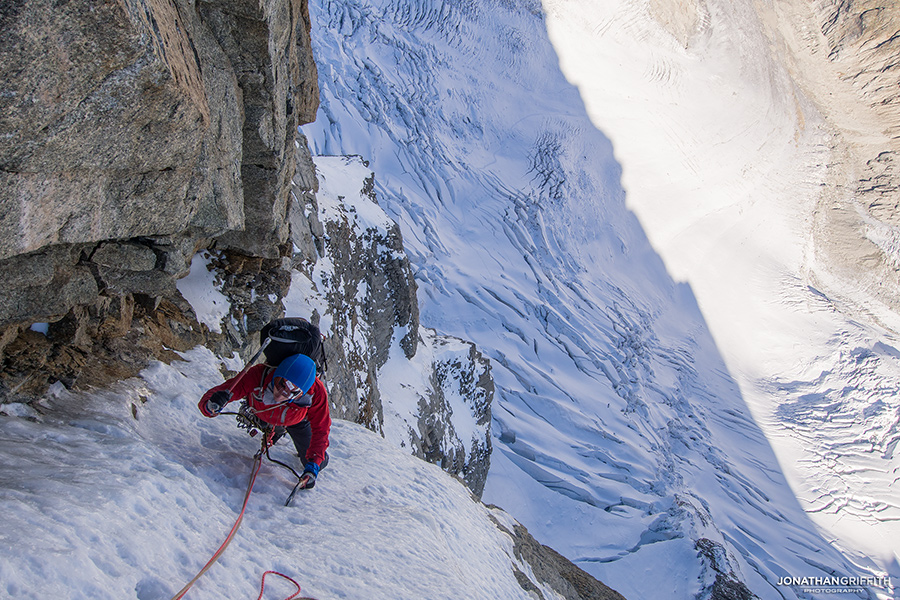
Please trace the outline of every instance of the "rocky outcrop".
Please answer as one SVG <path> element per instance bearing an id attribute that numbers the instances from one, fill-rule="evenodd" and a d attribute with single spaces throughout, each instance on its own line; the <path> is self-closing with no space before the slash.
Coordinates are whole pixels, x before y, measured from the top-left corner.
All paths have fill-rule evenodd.
<path id="1" fill-rule="evenodd" d="M 297 125 L 313 120 L 318 103 L 317 78 L 309 41 L 309 18 L 304 0 L 120 0 L 54 2 L 13 0 L 0 7 L 0 271 L 7 283 L 0 292 L 0 394 L 36 393 L 58 378 L 74 385 L 91 380 L 112 361 L 132 370 L 166 354 L 164 348 L 182 349 L 203 341 L 222 348 L 241 339 L 254 324 L 280 308 L 278 293 L 234 305 L 236 331 L 216 336 L 191 321 L 190 307 L 177 293 L 175 282 L 189 271 L 191 259 L 199 248 L 217 248 L 235 287 L 259 284 L 266 288 L 287 289 L 275 280 L 289 278 L 287 213 Z M 139 339 L 126 360 L 121 360 L 121 342 L 132 334 Z M 43 357 L 23 362 L 22 352 Z M 81 360 L 65 359 L 74 351 Z"/>
<path id="2" fill-rule="evenodd" d="M 540 588 L 547 587 L 554 593 L 567 600 L 624 600 L 623 596 L 586 572 L 551 548 L 541 544 L 533 538 L 526 528 L 512 519 L 497 507 L 491 506 L 492 512 L 491 517 L 498 529 L 510 536 L 513 543 L 513 556 L 522 566 L 515 574 L 522 588 L 529 592 L 537 599 L 542 600 L 548 597 Z"/>
<path id="3" fill-rule="evenodd" d="M 374 191 L 374 175 L 360 157 L 318 157 L 319 177 L 308 176 L 312 162 L 305 145 L 300 143 L 297 174 L 291 220 L 294 245 L 294 288 L 290 299 L 304 315 L 318 324 L 326 335 L 328 362 L 327 380 L 334 413 L 385 435 L 398 445 L 460 477 L 478 497 L 482 493 L 490 462 L 490 405 L 493 393 L 489 362 L 469 343 L 420 327 L 415 282 L 399 228 L 378 206 Z M 396 399 L 416 397 L 415 406 L 399 406 Z"/>
<path id="4" fill-rule="evenodd" d="M 881 117 L 881 132 L 885 137 L 896 141 L 900 140 L 900 99 L 897 95 L 897 90 L 900 85 L 900 6 L 888 0 L 834 0 L 818 3 L 816 16 L 826 44 L 827 56 L 839 71 L 838 76 L 853 87 L 860 104 L 870 109 Z"/>
<path id="5" fill-rule="evenodd" d="M 732 567 L 732 561 L 728 556 L 728 552 L 724 545 L 707 538 L 699 538 L 695 544 L 695 548 L 701 558 L 704 572 L 701 576 L 701 581 L 711 579 L 711 582 L 705 585 L 697 596 L 698 600 L 751 600 L 758 599 L 741 580 Z"/>
<path id="6" fill-rule="evenodd" d="M 317 200 L 318 180 L 305 169 L 299 169 L 294 181 L 296 202 L 291 216 L 294 244 L 298 250 L 294 256 L 294 267 L 308 278 L 321 299 L 307 299 L 306 304 L 320 307 L 312 320 L 319 322 L 325 316 L 329 324 L 322 327 L 331 333 L 325 341 L 329 359 L 329 387 L 332 404 L 339 415 L 381 432 L 383 418 L 376 372 L 386 363 L 395 331 L 402 328 L 408 332 L 403 337 L 402 345 L 407 358 L 416 354 L 418 323 L 416 288 L 398 226 L 378 210 L 378 222 L 368 222 L 361 217 L 366 205 L 377 207 L 373 190 L 374 177 L 361 160 L 349 157 L 333 159 L 334 178 L 348 181 L 350 198 L 333 193 L 323 200 Z M 305 146 L 301 144 L 299 164 L 315 168 Z"/>
<path id="7" fill-rule="evenodd" d="M 416 455 L 441 466 L 444 470 L 459 476 L 479 498 L 482 494 L 489 470 L 491 449 L 490 434 L 491 404 L 494 392 L 494 385 L 490 372 L 490 362 L 470 343 L 430 331 L 425 333 L 429 339 L 433 365 L 427 393 L 420 397 L 416 422 L 407 424 L 411 443 Z"/>
<path id="8" fill-rule="evenodd" d="M 895 311 L 900 307 L 900 177 L 900 5 L 884 0 L 841 0 L 820 4 L 816 14 L 823 39 L 822 54 L 826 52 L 833 82 L 829 91 L 816 89 L 816 100 L 839 131 L 836 141 L 840 146 L 839 162 L 832 168 L 834 187 L 826 197 L 820 217 L 821 228 L 818 243 L 826 259 L 834 259 L 839 276 L 859 283 L 877 299 Z"/>

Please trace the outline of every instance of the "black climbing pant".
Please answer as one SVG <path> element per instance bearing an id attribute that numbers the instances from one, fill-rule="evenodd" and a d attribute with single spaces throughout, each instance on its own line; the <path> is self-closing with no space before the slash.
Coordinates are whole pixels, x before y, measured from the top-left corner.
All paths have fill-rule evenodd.
<path id="1" fill-rule="evenodd" d="M 311 440 L 312 433 L 311 426 L 308 420 L 304 420 L 299 423 L 285 428 L 291 438 L 299 456 L 305 464 L 306 460 L 306 456 Z"/>
<path id="2" fill-rule="evenodd" d="M 308 420 L 304 420 L 299 423 L 288 427 L 276 427 L 273 440 L 273 444 L 283 436 L 285 432 L 290 436 L 298 455 L 302 460 L 302 464 L 305 465 L 307 461 L 306 455 L 311 442 L 312 433 L 311 426 Z M 327 451 L 323 460 L 320 465 L 320 469 L 324 468 L 330 460 Z"/>

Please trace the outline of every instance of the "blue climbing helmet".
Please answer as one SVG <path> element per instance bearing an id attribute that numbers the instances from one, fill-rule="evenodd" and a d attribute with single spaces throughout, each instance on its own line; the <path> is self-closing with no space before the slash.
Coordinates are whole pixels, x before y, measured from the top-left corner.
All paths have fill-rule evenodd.
<path id="1" fill-rule="evenodd" d="M 273 375 L 273 382 L 277 382 L 277 378 L 282 378 L 292 386 L 295 390 L 295 394 L 299 396 L 309 392 L 315 382 L 316 372 L 316 366 L 314 361 L 306 355 L 301 354 L 297 354 L 286 358 L 278 365 Z"/>

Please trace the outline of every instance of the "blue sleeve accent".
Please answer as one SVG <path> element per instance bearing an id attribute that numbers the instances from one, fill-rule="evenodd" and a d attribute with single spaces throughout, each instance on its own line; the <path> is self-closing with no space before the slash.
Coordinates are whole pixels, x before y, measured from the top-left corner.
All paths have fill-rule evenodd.
<path id="1" fill-rule="evenodd" d="M 317 476 L 321 467 L 315 462 L 308 462 L 305 466 L 305 472 L 312 472 L 313 476 Z"/>

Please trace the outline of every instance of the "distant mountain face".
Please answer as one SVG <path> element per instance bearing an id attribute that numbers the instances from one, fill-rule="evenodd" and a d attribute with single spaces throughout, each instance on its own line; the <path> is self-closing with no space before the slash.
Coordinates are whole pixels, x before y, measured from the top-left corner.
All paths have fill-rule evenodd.
<path id="1" fill-rule="evenodd" d="M 652 2 L 643 8 L 627 2 L 611 2 L 586 14 L 583 4 L 571 2 L 547 3 L 549 28 L 567 75 L 580 88 L 593 121 L 610 134 L 624 167 L 628 200 L 673 276 L 691 284 L 703 314 L 755 419 L 768 438 L 796 496 L 813 521 L 848 548 L 875 558 L 888 571 L 895 570 L 898 507 L 894 477 L 899 461 L 895 451 L 898 402 L 892 390 L 900 383 L 896 294 L 896 185 L 891 182 L 898 118 L 890 90 L 896 90 L 897 9 L 884 3 L 791 3 Z M 584 61 L 591 56 L 629 56 L 629 61 Z M 690 36 L 678 35 L 678 24 L 692 23 Z"/>
<path id="2" fill-rule="evenodd" d="M 834 137 L 827 142 L 835 157 L 829 162 L 829 174 L 816 218 L 820 233 L 815 242 L 822 262 L 837 280 L 837 287 L 863 290 L 871 300 L 859 300 L 863 311 L 867 303 L 882 304 L 895 314 L 900 308 L 900 258 L 897 247 L 900 195 L 900 101 L 897 94 L 900 78 L 897 57 L 900 53 L 900 8 L 893 2 L 871 0 L 860 2 L 836 2 L 826 3 L 790 2 L 760 8 L 772 40 L 786 54 L 784 62 L 803 93 L 813 101 L 826 120 Z"/>
<path id="3" fill-rule="evenodd" d="M 792 145 L 820 140 L 825 128 L 810 100 L 800 96 L 784 68 L 773 78 L 749 56 L 735 55 L 701 73 L 707 91 L 752 73 L 757 78 L 734 89 L 739 109 L 760 99 L 762 117 L 746 112 L 716 132 L 745 146 L 709 145 L 685 123 L 665 122 L 656 107 L 679 99 L 633 83 L 658 81 L 679 91 L 691 91 L 691 76 L 676 82 L 673 56 L 689 65 L 716 56 L 717 47 L 741 50 L 741 23 L 753 23 L 751 50 L 764 57 L 779 29 L 766 30 L 752 5 L 678 2 L 614 3 L 602 8 L 573 3 L 485 2 L 454 3 L 333 0 L 312 6 L 314 50 L 321 66 L 322 105 L 316 122 L 303 128 L 314 154 L 360 154 L 375 172 L 379 202 L 400 225 L 418 284 L 422 324 L 471 340 L 491 359 L 495 383 L 494 452 L 485 498 L 506 507 L 538 537 L 629 597 L 653 597 L 663 588 L 669 597 L 800 597 L 805 593 L 782 582 L 785 574 L 872 573 L 885 566 L 835 546 L 804 511 L 784 474 L 766 422 L 758 423 L 755 401 L 822 397 L 841 380 L 861 382 L 858 371 L 836 369 L 823 385 L 745 392 L 750 362 L 733 372 L 735 347 L 722 347 L 706 319 L 707 290 L 673 277 L 646 231 L 631 210 L 630 198 L 642 177 L 653 180 L 657 223 L 678 225 L 689 210 L 674 193 L 690 168 L 707 189 L 721 184 L 724 216 L 732 207 L 754 217 L 753 206 L 727 200 L 761 193 L 782 183 L 802 183 L 803 198 L 813 198 L 825 166 L 772 182 L 751 161 L 761 157 L 773 172 L 790 169 Z M 616 133 L 651 144 L 656 133 L 704 149 L 701 155 L 648 153 L 644 160 L 610 143 L 590 105 L 591 88 L 623 91 Z M 647 55 L 577 53 L 579 41 L 606 36 L 633 37 Z M 619 65 L 616 78 L 580 80 L 576 89 L 560 71 L 560 61 L 591 68 L 599 64 Z M 755 323 L 740 302 L 717 309 L 715 323 L 742 321 L 739 331 L 770 331 L 778 322 Z M 699 236 L 682 235 L 684 247 L 717 239 L 741 241 L 745 232 L 706 222 Z M 573 40 L 574 53 L 561 56 L 548 37 L 548 24 L 567 15 L 572 19 L 554 34 Z M 709 255 L 710 272 L 729 276 L 731 254 Z M 780 234 L 791 228 L 747 217 L 744 226 Z M 745 156 L 747 179 L 725 177 Z M 702 123 L 713 111 L 699 103 L 688 107 Z M 733 296 L 750 301 L 756 287 L 733 287 Z M 800 138 L 793 128 L 800 114 L 811 120 Z M 766 115 L 766 94 L 784 92 Z M 805 200 L 776 213 L 807 210 Z M 767 254 L 755 263 L 768 278 Z M 825 153 L 803 155 L 813 166 Z M 887 418 L 891 404 L 872 408 Z M 754 254 L 746 253 L 741 262 L 754 266 Z M 850 356 L 852 348 L 838 348 L 835 356 Z M 655 36 L 664 36 L 665 44 L 654 50 Z M 892 359 L 876 348 L 874 360 Z"/>

